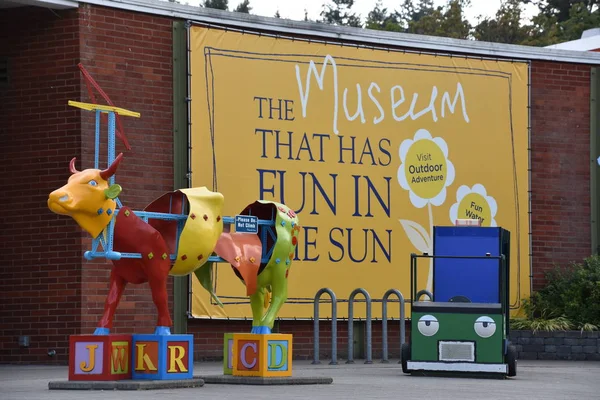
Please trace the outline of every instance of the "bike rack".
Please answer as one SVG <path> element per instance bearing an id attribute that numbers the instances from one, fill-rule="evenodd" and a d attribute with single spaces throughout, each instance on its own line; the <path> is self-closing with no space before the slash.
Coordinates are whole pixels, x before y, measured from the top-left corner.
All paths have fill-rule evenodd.
<path id="1" fill-rule="evenodd" d="M 329 365 L 337 365 L 337 299 L 334 292 L 328 288 L 321 288 L 316 294 L 314 300 L 314 319 L 313 356 L 313 360 L 312 364 L 320 364 L 319 357 L 319 312 L 320 298 L 325 292 L 331 297 L 332 309 L 332 339 L 331 337 L 332 345 L 332 359 Z"/>
<path id="2" fill-rule="evenodd" d="M 319 329 L 319 309 L 322 295 L 326 293 L 331 297 L 332 309 L 331 360 L 330 365 L 338 365 L 337 356 L 337 301 L 348 302 L 348 357 L 347 364 L 353 364 L 353 323 L 354 299 L 359 293 L 364 295 L 366 303 L 366 340 L 367 344 L 365 364 L 372 364 L 372 321 L 371 310 L 372 302 L 382 302 L 382 363 L 389 363 L 388 354 L 389 350 L 388 341 L 388 322 L 387 318 L 388 310 L 388 303 L 391 295 L 396 295 L 398 301 L 392 300 L 392 302 L 399 302 L 400 306 L 399 320 L 400 328 L 400 350 L 405 342 L 406 333 L 405 316 L 405 300 L 403 295 L 398 289 L 390 289 L 386 292 L 381 300 L 372 300 L 368 292 L 362 288 L 355 289 L 350 295 L 348 300 L 338 300 L 334 292 L 328 288 L 322 288 L 316 294 L 314 298 L 314 310 L 313 359 L 312 364 L 321 364 L 319 357 L 320 344 L 319 343 L 320 334 Z"/>
<path id="3" fill-rule="evenodd" d="M 400 305 L 400 350 L 405 342 L 405 300 L 402 294 L 399 290 L 395 289 L 389 289 L 384 295 L 382 299 L 382 347 L 383 345 L 382 354 L 382 363 L 388 363 L 388 347 L 387 324 L 387 307 L 388 299 L 390 295 L 395 294 L 398 298 Z"/>
<path id="4" fill-rule="evenodd" d="M 367 351 L 365 364 L 372 364 L 372 337 L 371 314 L 371 297 L 365 289 L 361 288 L 356 288 L 350 295 L 348 301 L 348 359 L 346 364 L 354 364 L 353 355 L 353 305 L 355 296 L 360 293 L 364 295 L 366 302 L 366 331 Z"/>

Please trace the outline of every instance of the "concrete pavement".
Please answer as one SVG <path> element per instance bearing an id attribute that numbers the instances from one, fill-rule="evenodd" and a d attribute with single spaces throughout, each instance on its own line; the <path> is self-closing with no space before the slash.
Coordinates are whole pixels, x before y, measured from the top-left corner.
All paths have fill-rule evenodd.
<path id="1" fill-rule="evenodd" d="M 0 400 L 111 400 L 115 399 L 172 400 L 202 398 L 224 400 L 228 399 L 249 400 L 270 398 L 275 399 L 418 399 L 471 400 L 514 399 L 567 400 L 600 399 L 600 362 L 542 361 L 519 360 L 517 377 L 508 379 L 483 379 L 410 376 L 403 374 L 396 359 L 387 365 L 376 361 L 371 365 L 365 365 L 362 360 L 356 360 L 356 364 L 346 365 L 342 359 L 337 367 L 328 365 L 328 360 L 322 360 L 322 365 L 311 365 L 310 361 L 294 361 L 294 376 L 331 376 L 334 384 L 307 386 L 258 386 L 207 384 L 202 387 L 187 389 L 170 389 L 146 391 L 78 391 L 48 390 L 48 381 L 67 380 L 67 368 L 54 366 L 28 366 L 0 365 Z M 193 375 L 221 375 L 221 363 L 195 363 Z"/>

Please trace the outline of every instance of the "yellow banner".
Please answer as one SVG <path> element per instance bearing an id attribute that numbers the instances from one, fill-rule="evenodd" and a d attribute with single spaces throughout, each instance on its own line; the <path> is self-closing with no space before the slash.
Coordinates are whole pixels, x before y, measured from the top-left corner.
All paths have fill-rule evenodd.
<path id="1" fill-rule="evenodd" d="M 339 299 L 346 299 L 355 288 L 365 288 L 373 299 L 381 299 L 385 292 L 394 287 L 410 298 L 410 253 L 431 252 L 433 227 L 453 225 L 457 218 L 480 218 L 483 226 L 499 226 L 511 231 L 511 305 L 514 310 L 529 295 L 528 142 L 528 64 L 522 63 L 415 54 L 291 40 L 196 27 L 191 27 L 192 167 L 193 186 L 206 186 L 225 195 L 224 215 L 234 216 L 257 198 L 282 202 L 297 212 L 302 230 L 289 277 L 288 301 L 278 316 L 282 318 L 312 318 L 314 294 L 323 287 L 331 288 Z M 211 303 L 210 297 L 193 277 L 192 314 L 197 317 L 252 317 L 244 286 L 227 264 L 215 264 L 216 292 L 225 305 L 223 309 Z M 419 287 L 431 288 L 431 274 L 427 265 L 420 267 Z M 355 317 L 365 317 L 365 304 L 355 304 Z M 338 317 L 347 317 L 347 303 L 338 304 Z M 373 304 L 373 318 L 381 318 L 380 304 Z M 321 316 L 330 316 L 330 304 L 320 307 Z M 390 306 L 388 316 L 397 315 L 397 306 Z"/>

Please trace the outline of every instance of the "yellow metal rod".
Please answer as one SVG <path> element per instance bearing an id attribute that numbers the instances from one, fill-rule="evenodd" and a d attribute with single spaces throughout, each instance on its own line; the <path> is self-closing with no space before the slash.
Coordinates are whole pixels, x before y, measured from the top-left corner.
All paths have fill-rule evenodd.
<path id="1" fill-rule="evenodd" d="M 133 117 L 140 118 L 141 114 L 137 112 L 130 111 L 122 108 L 110 106 L 80 102 L 69 100 L 68 105 L 79 108 L 89 111 L 94 111 L 99 110 L 105 112 L 114 112 L 120 115 Z"/>

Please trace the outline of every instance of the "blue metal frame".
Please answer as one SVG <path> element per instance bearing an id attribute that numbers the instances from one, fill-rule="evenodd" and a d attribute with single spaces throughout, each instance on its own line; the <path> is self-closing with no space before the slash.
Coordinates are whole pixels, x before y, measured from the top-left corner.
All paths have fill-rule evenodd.
<path id="1" fill-rule="evenodd" d="M 91 251 L 86 251 L 84 254 L 85 259 L 90 260 L 101 258 L 105 258 L 109 260 L 119 260 L 123 258 L 127 258 L 142 259 L 141 253 L 125 253 L 113 251 L 114 231 L 115 218 L 123 206 L 118 197 L 115 200 L 117 205 L 112 218 L 106 229 L 97 237 L 93 239 Z M 100 126 L 101 113 L 105 111 L 108 115 L 108 152 L 107 163 L 109 167 L 115 159 L 115 115 L 114 111 L 109 111 L 95 110 L 96 115 L 95 132 L 95 156 L 94 165 L 97 170 L 99 166 Z M 170 254 L 170 260 L 176 260 L 180 236 L 183 230 L 188 216 L 185 209 L 185 203 L 183 203 L 182 214 L 165 213 L 142 211 L 132 211 L 147 224 L 149 219 L 154 219 L 170 221 L 177 221 L 177 230 L 175 254 Z M 275 221 L 275 215 L 272 220 L 258 220 L 258 225 L 263 227 L 260 235 L 262 244 L 267 244 L 267 234 L 276 242 L 276 236 L 274 231 Z M 261 262 L 267 264 L 272 254 L 274 246 L 267 250 L 263 245 Z M 208 262 L 228 262 L 217 255 L 208 257 Z M 235 224 L 235 217 L 222 217 L 223 223 L 230 225 Z M 109 180 L 109 185 L 114 184 L 115 179 L 114 174 Z M 104 251 L 97 251 L 100 244 Z"/>

